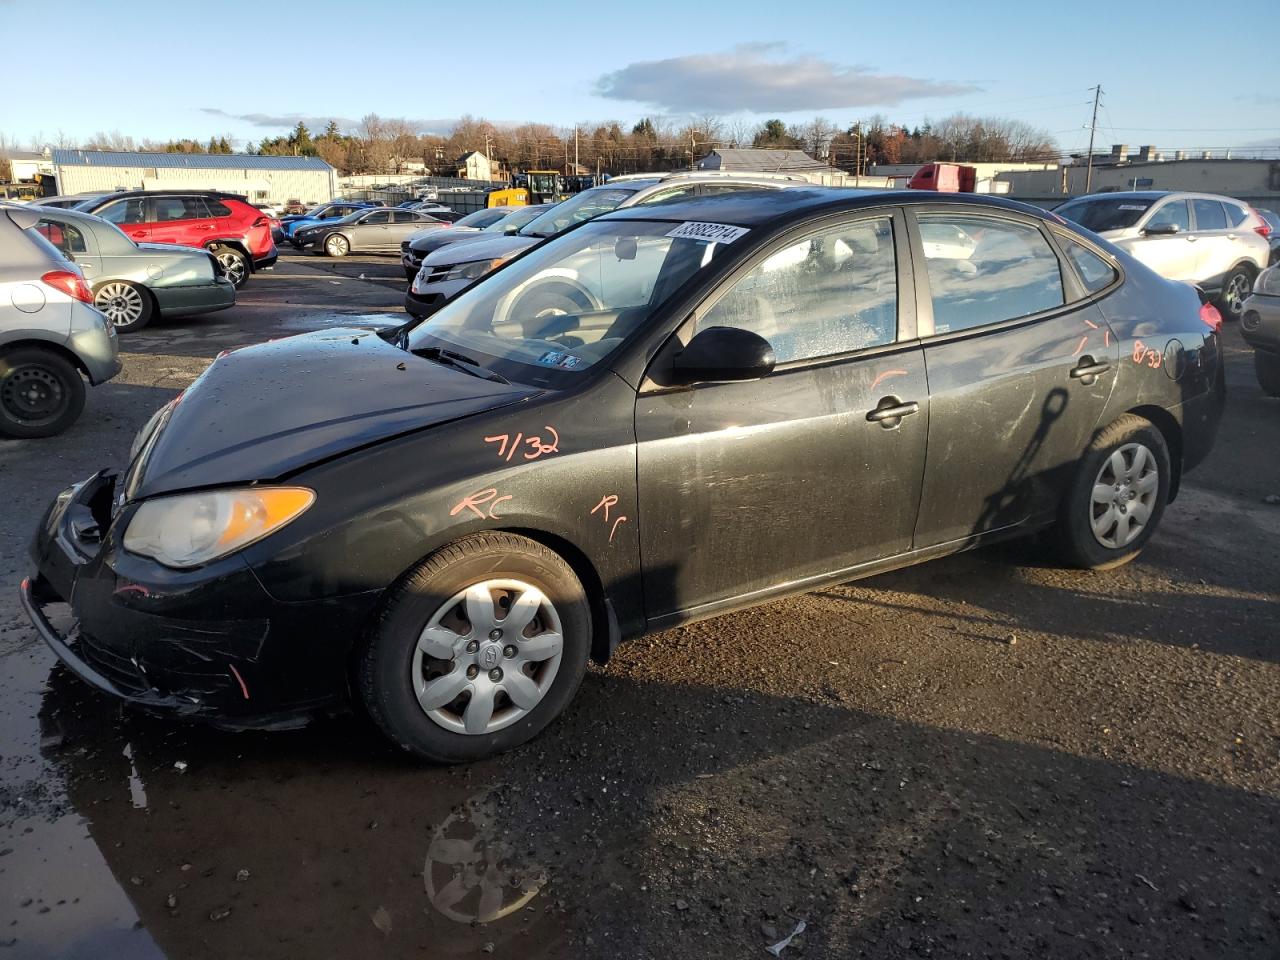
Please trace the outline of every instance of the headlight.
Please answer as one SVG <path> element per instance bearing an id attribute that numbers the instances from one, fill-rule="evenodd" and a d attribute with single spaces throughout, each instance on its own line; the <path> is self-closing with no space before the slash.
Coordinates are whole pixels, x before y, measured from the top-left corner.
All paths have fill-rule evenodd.
<path id="1" fill-rule="evenodd" d="M 123 546 L 130 552 L 150 557 L 167 566 L 178 568 L 196 567 L 232 553 L 283 527 L 307 510 L 315 500 L 315 493 L 307 488 L 287 487 L 264 487 L 203 492 L 159 498 L 144 502 L 131 519 L 123 539 Z"/>
<path id="2" fill-rule="evenodd" d="M 1255 282 L 1253 292 L 1261 295 L 1280 296 L 1280 270 L 1276 265 L 1262 271 Z"/>
<path id="3" fill-rule="evenodd" d="M 510 258 L 504 257 L 495 259 L 475 261 L 457 265 L 447 272 L 441 280 L 445 281 L 463 279 L 475 279 L 483 276 L 495 269 Z"/>

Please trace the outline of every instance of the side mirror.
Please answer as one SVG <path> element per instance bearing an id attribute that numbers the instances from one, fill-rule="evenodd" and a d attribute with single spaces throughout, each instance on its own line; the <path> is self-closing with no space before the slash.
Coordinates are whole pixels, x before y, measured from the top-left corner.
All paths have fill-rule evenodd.
<path id="1" fill-rule="evenodd" d="M 504 226 L 503 231 L 504 235 L 513 235 L 519 232 L 520 227 L 513 225 Z"/>
<path id="2" fill-rule="evenodd" d="M 1150 236 L 1161 236 L 1174 235 L 1180 232 L 1180 228 L 1175 224 L 1169 223 L 1146 227 L 1142 231 L 1143 235 Z"/>
<path id="3" fill-rule="evenodd" d="M 772 345 L 763 337 L 741 328 L 716 326 L 707 328 L 696 334 L 685 348 L 674 355 L 672 362 L 673 385 L 685 385 L 702 382 L 727 382 L 755 380 L 768 375 L 774 369 L 776 358 Z"/>

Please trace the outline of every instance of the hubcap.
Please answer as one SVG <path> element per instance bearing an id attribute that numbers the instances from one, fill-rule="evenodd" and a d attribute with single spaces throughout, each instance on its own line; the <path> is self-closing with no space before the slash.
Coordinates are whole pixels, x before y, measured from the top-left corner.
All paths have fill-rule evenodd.
<path id="1" fill-rule="evenodd" d="M 1227 288 L 1225 299 L 1229 312 L 1234 316 L 1242 310 L 1244 301 L 1250 292 L 1250 285 L 1247 277 L 1242 274 L 1238 274 L 1232 278 Z"/>
<path id="2" fill-rule="evenodd" d="M 0 402 L 9 413 L 19 420 L 32 425 L 40 425 L 55 419 L 64 402 L 64 386 L 53 373 L 42 367 L 32 365 L 19 367 L 11 372 L 0 384 Z"/>
<path id="3" fill-rule="evenodd" d="M 335 237 L 328 242 L 329 249 L 332 254 L 342 255 L 346 253 L 347 247 L 346 241 L 340 237 Z"/>
<path id="4" fill-rule="evenodd" d="M 95 305 L 115 326 L 122 327 L 136 323 L 143 314 L 144 306 L 141 293 L 131 285 L 122 283 L 110 283 L 103 286 L 98 292 L 95 298 Z"/>
<path id="5" fill-rule="evenodd" d="M 1139 443 L 1130 443 L 1121 447 L 1105 460 L 1096 477 L 1091 502 L 1091 526 L 1095 538 L 1104 548 L 1115 549 L 1126 546 L 1136 539 L 1149 521 L 1159 489 L 1159 478 L 1156 458 L 1147 447 Z"/>
<path id="6" fill-rule="evenodd" d="M 494 579 L 475 584 L 455 594 L 433 614 L 420 636 L 412 658 L 411 679 L 420 706 L 435 723 L 453 732 L 474 735 L 489 734 L 510 725 L 533 709 L 545 695 L 554 680 L 561 661 L 563 645 L 562 627 L 556 608 L 538 588 L 518 580 Z"/>
<path id="7" fill-rule="evenodd" d="M 234 284 L 238 285 L 244 279 L 246 267 L 243 258 L 234 252 L 224 251 L 217 254 L 217 259 L 222 269 L 224 276 Z"/>

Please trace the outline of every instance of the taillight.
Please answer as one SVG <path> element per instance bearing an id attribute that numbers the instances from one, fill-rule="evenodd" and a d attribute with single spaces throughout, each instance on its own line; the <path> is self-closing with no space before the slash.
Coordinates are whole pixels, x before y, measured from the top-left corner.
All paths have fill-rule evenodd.
<path id="1" fill-rule="evenodd" d="M 1215 333 L 1220 331 L 1223 321 L 1222 317 L 1218 309 L 1211 303 L 1203 303 L 1199 312 L 1200 319 Z"/>
<path id="2" fill-rule="evenodd" d="M 258 216 L 251 225 L 254 227 L 258 227 L 266 225 L 270 222 L 268 218 L 264 216 Z"/>
<path id="3" fill-rule="evenodd" d="M 1249 208 L 1249 224 L 1255 232 L 1264 238 L 1268 238 L 1272 232 L 1272 228 L 1266 221 L 1256 210 Z"/>
<path id="4" fill-rule="evenodd" d="M 93 295 L 82 276 L 70 271 L 57 270 L 45 273 L 41 278 L 42 282 L 58 290 L 75 299 L 85 303 L 93 303 Z"/>

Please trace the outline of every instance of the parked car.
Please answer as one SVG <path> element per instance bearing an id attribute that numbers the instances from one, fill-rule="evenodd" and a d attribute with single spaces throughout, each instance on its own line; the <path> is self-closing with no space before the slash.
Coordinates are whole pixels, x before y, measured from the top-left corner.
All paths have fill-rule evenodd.
<path id="1" fill-rule="evenodd" d="M 424 230 L 412 235 L 401 243 L 401 258 L 407 281 L 412 281 L 420 268 L 423 257 L 452 243 L 491 238 L 493 234 L 507 235 L 516 233 L 519 229 L 547 210 L 548 204 L 489 208 L 476 211 L 461 218 L 449 228 Z"/>
<path id="2" fill-rule="evenodd" d="M 1250 297 L 1245 301 L 1241 322 L 1241 331 L 1245 341 L 1254 349 L 1254 363 L 1257 380 L 1265 393 L 1274 397 L 1280 397 L 1280 265 L 1275 265 L 1260 273 Z"/>
<path id="3" fill-rule="evenodd" d="M 161 191 L 124 191 L 90 199 L 72 208 L 99 216 L 117 225 L 134 241 L 205 248 L 215 255 L 224 274 L 237 288 L 245 284 L 253 272 L 270 269 L 279 258 L 267 217 L 240 196 L 221 192 L 165 190 Z"/>
<path id="4" fill-rule="evenodd" d="M 341 220 L 295 231 L 294 241 L 301 249 L 313 245 L 316 251 L 331 257 L 341 257 L 353 252 L 381 252 L 398 251 L 402 240 L 432 224 L 438 229 L 446 228 L 446 224 L 425 214 L 393 208 L 378 208 L 358 211 Z"/>
<path id="5" fill-rule="evenodd" d="M 110 380 L 121 370 L 115 330 L 93 305 L 93 295 L 80 269 L 34 229 L 47 211 L 37 206 L 0 203 L 0 436 L 15 438 L 49 437 L 68 429 L 79 418 L 86 399 L 85 379 L 94 386 Z"/>
<path id="6" fill-rule="evenodd" d="M 1164 280 L 1124 251 L 1037 208 L 993 197 L 806 188 L 633 206 L 582 224 L 509 262 L 424 322 L 380 334 L 357 326 L 301 335 L 225 353 L 141 430 L 124 473 L 102 472 L 60 494 L 38 525 L 22 601 L 41 635 L 75 675 L 131 703 L 237 727 L 286 724 L 355 696 L 393 741 L 422 758 L 452 763 L 487 756 L 528 741 L 568 707 L 592 657 L 604 662 L 621 639 L 1051 527 L 1068 563 L 1101 570 L 1132 560 L 1154 534 L 1183 477 L 1210 453 L 1225 402 L 1218 313 L 1190 285 Z M 539 315 L 514 306 L 587 255 L 597 262 L 603 301 L 575 314 Z M 971 257 L 927 256 L 918 244 L 917 223 L 949 223 L 974 238 Z M 67 600 L 78 629 L 59 633 L 44 609 Z"/>
<path id="7" fill-rule="evenodd" d="M 416 318 L 424 318 L 489 271 L 519 253 L 576 224 L 621 207 L 743 191 L 776 189 L 809 185 L 803 178 L 785 175 L 751 174 L 728 174 L 715 171 L 627 175 L 613 178 L 607 185 L 586 190 L 551 207 L 511 235 L 437 251 L 426 257 L 406 294 L 405 310 Z M 588 302 L 565 283 L 554 303 L 560 305 Z M 549 289 L 542 296 L 550 298 Z"/>
<path id="8" fill-rule="evenodd" d="M 302 246 L 296 242 L 295 234 L 299 230 L 303 230 L 329 222 L 336 222 L 358 211 L 373 208 L 378 205 L 365 201 L 333 201 L 315 206 L 301 215 L 282 217 L 280 229 L 284 238 L 290 240 L 296 248 Z"/>
<path id="9" fill-rule="evenodd" d="M 289 198 L 284 205 L 283 215 L 301 215 L 306 211 L 307 207 L 299 198 Z"/>
<path id="10" fill-rule="evenodd" d="M 110 320 L 118 332 L 134 331 L 146 325 L 154 315 L 179 316 L 200 314 L 228 308 L 235 304 L 235 288 L 230 280 L 222 276 L 221 265 L 211 252 L 203 249 L 161 244 L 137 244 L 117 226 L 101 218 L 74 210 L 40 208 L 37 230 L 69 259 L 77 262 L 93 294 L 93 305 Z"/>
<path id="11" fill-rule="evenodd" d="M 92 192 L 73 195 L 42 197 L 30 202 L 34 205 L 57 208 L 72 208 L 91 199 L 103 196 L 102 192 Z"/>
<path id="12" fill-rule="evenodd" d="M 1280 263 L 1280 215 L 1273 210 L 1262 208 L 1253 208 L 1271 229 L 1267 237 L 1270 247 L 1270 254 L 1269 265 Z"/>
<path id="13" fill-rule="evenodd" d="M 1267 266 L 1270 256 L 1270 226 L 1246 203 L 1224 196 L 1181 192 L 1139 191 L 1096 194 L 1076 198 L 1056 208 L 1055 212 L 1107 238 L 1167 278 L 1191 282 L 1213 294 L 1225 319 L 1240 319 L 1245 301 L 1258 274 Z"/>

